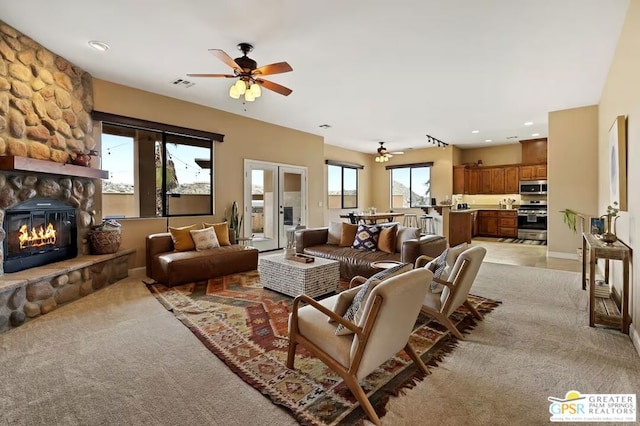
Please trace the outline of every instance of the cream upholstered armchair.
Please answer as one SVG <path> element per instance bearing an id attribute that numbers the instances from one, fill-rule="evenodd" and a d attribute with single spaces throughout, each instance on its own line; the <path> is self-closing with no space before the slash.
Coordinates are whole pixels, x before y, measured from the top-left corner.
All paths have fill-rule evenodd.
<path id="1" fill-rule="evenodd" d="M 432 317 L 445 326 L 459 339 L 464 340 L 464 337 L 449 318 L 452 313 L 463 304 L 477 319 L 482 319 L 482 316 L 467 299 L 469 292 L 484 258 L 487 250 L 483 247 L 472 247 L 462 252 L 456 259 L 450 274 L 447 280 L 434 277 L 432 280 L 445 286 L 444 287 L 441 294 L 429 292 L 426 294 L 421 311 L 425 314 Z M 420 265 L 420 259 L 416 262 L 416 266 Z M 428 269 L 426 264 L 423 269 Z"/>
<path id="2" fill-rule="evenodd" d="M 379 424 L 380 420 L 358 381 L 366 376 L 403 349 L 424 373 L 428 372 L 426 367 L 408 342 L 428 289 L 426 283 L 431 281 L 432 273 L 427 268 L 409 271 L 390 278 L 377 284 L 361 305 L 362 315 L 357 324 L 347 320 L 333 310 L 339 299 L 353 299 L 363 286 L 350 289 L 340 294 L 317 302 L 304 294 L 295 298 L 289 321 L 289 349 L 287 363 L 287 368 L 293 368 L 296 348 L 299 343 L 340 375 L 359 402 L 364 411 L 374 424 Z M 348 335 L 336 335 L 336 327 L 341 324 L 353 333 Z M 306 302 L 307 306 L 301 307 L 300 302 Z"/>

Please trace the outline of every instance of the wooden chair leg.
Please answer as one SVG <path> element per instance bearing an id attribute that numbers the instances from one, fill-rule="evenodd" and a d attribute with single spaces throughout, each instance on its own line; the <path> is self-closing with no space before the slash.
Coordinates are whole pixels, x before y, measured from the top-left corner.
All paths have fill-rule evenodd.
<path id="1" fill-rule="evenodd" d="M 456 337 L 461 340 L 465 340 L 464 336 L 461 333 L 457 328 L 453 322 L 448 318 L 442 318 L 437 320 L 440 322 L 448 328 L 454 335 Z"/>
<path id="2" fill-rule="evenodd" d="M 428 370 L 426 366 L 417 354 L 411 345 L 407 342 L 407 343 L 404 348 L 405 351 L 410 357 L 425 374 L 428 374 Z"/>
<path id="3" fill-rule="evenodd" d="M 345 383 L 359 402 L 364 412 L 375 425 L 380 425 L 381 423 L 379 418 L 361 386 L 358 382 L 357 378 L 352 376 L 344 377 Z"/>
<path id="4" fill-rule="evenodd" d="M 295 353 L 296 351 L 297 343 L 295 340 L 295 336 L 290 335 L 289 338 L 289 344 L 288 355 L 286 364 L 287 368 L 292 369 L 294 368 Z"/>
<path id="5" fill-rule="evenodd" d="M 464 302 L 464 306 L 471 311 L 471 312 L 475 318 L 482 320 L 483 318 L 482 314 L 479 313 L 476 309 L 471 303 L 468 299 Z"/>

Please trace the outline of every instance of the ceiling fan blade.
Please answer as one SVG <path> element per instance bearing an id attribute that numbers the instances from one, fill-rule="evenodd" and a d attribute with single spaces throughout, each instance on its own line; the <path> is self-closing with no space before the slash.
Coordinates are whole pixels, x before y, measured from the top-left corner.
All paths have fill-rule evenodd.
<path id="1" fill-rule="evenodd" d="M 273 82 L 257 78 L 257 79 L 254 80 L 260 84 L 260 85 L 269 90 L 273 91 L 282 95 L 287 96 L 292 93 L 292 90 L 288 88 Z"/>
<path id="2" fill-rule="evenodd" d="M 192 77 L 219 77 L 230 78 L 234 78 L 238 77 L 236 75 L 226 74 L 187 74 L 187 76 Z"/>
<path id="3" fill-rule="evenodd" d="M 287 62 L 278 62 L 280 63 L 275 63 L 263 66 L 256 69 L 251 74 L 258 75 L 256 74 L 263 75 L 270 75 L 289 72 L 294 70 Z"/>
<path id="4" fill-rule="evenodd" d="M 394 152 L 390 152 L 390 154 L 397 155 L 401 155 L 405 153 L 402 151 L 392 151 Z"/>
<path id="5" fill-rule="evenodd" d="M 239 73 L 243 72 L 243 70 L 227 53 L 220 49 L 209 49 L 209 53 L 210 52 L 220 60 L 226 64 L 231 67 Z"/>

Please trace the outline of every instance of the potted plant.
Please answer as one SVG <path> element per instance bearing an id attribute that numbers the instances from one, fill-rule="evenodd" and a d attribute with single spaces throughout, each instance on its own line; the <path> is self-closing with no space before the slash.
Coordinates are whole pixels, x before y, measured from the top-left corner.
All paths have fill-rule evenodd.
<path id="1" fill-rule="evenodd" d="M 236 242 L 240 237 L 240 231 L 242 226 L 243 220 L 243 215 L 238 215 L 238 206 L 235 200 L 232 205 L 231 210 L 228 216 L 227 216 L 225 211 L 225 216 L 230 228 L 234 231 Z"/>

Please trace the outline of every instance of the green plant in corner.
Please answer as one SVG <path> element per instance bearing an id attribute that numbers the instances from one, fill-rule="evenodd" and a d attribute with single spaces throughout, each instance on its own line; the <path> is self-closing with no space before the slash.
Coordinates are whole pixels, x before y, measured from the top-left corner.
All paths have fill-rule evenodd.
<path id="1" fill-rule="evenodd" d="M 566 209 L 559 212 L 563 214 L 563 222 L 575 233 L 577 233 L 577 229 L 576 225 L 577 221 L 577 217 L 581 215 L 580 214 L 574 210 L 570 209 Z"/>
<path id="2" fill-rule="evenodd" d="M 229 224 L 229 226 L 234 232 L 237 241 L 240 237 L 240 231 L 242 226 L 243 220 L 243 215 L 238 215 L 238 206 L 235 200 L 232 205 L 231 210 L 228 216 L 225 214 L 226 219 Z"/>

